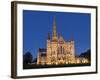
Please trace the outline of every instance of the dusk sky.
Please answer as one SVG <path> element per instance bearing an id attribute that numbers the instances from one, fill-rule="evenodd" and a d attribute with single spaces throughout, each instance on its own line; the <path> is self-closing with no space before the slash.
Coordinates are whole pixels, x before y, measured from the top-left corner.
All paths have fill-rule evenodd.
<path id="1" fill-rule="evenodd" d="M 46 48 L 46 42 L 48 34 L 49 31 L 51 38 L 52 36 L 52 32 L 53 28 L 54 16 L 56 19 L 56 23 L 57 33 L 58 35 L 62 35 L 66 42 L 71 40 L 73 37 L 73 39 L 75 42 L 75 51 L 77 55 L 78 55 L 83 52 L 84 52 L 88 49 L 89 49 L 91 45 L 90 42 L 91 39 L 90 38 L 91 26 L 90 28 L 91 24 L 90 26 L 91 15 L 86 13 L 78 13 L 72 12 L 74 13 L 64 12 L 55 12 L 39 11 L 23 10 L 23 54 L 27 53 L 25 52 L 31 52 L 33 56 L 33 57 L 37 57 L 38 48 Z"/>

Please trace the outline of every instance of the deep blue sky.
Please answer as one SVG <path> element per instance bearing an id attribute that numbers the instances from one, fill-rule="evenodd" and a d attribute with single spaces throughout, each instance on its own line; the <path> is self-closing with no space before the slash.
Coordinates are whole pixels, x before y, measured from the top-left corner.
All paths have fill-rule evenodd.
<path id="1" fill-rule="evenodd" d="M 23 10 L 23 45 L 24 43 L 23 48 L 23 53 L 25 54 L 27 52 L 31 52 L 34 58 L 35 56 L 36 58 L 37 54 L 38 48 L 46 48 L 46 42 L 48 34 L 49 31 L 50 35 L 51 36 L 52 36 L 52 32 L 53 28 L 54 17 L 56 17 L 56 23 L 57 33 L 62 35 L 65 40 L 67 41 L 71 40 L 72 36 L 75 42 L 75 47 L 77 56 L 78 55 L 83 52 L 90 48 L 90 34 L 91 36 L 90 31 L 91 29 L 90 28 L 91 24 L 90 26 L 91 15 L 86 13 L 78 13 L 72 12 L 74 13 L 64 12 L 55 12 L 39 11 Z"/>

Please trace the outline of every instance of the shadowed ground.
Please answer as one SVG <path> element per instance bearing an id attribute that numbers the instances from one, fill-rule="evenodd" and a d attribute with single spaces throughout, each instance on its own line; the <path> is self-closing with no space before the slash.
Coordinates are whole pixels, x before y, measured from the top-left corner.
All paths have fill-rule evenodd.
<path id="1" fill-rule="evenodd" d="M 88 63 L 84 63 L 86 64 L 65 64 L 61 65 L 63 64 L 57 65 L 41 65 L 31 64 L 27 64 L 23 66 L 23 69 L 30 69 L 43 68 L 51 68 L 64 67 L 73 67 L 86 66 L 90 66 L 92 64 Z"/>

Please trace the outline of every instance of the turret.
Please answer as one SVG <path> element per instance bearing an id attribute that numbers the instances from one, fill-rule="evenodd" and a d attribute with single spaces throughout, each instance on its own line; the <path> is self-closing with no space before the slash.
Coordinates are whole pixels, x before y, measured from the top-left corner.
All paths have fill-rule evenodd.
<path id="1" fill-rule="evenodd" d="M 72 34 L 70 42 L 70 46 L 72 57 L 72 61 L 73 59 L 72 63 L 76 62 L 75 61 L 75 45 L 73 35 Z"/>
<path id="2" fill-rule="evenodd" d="M 50 34 L 48 32 L 48 40 L 50 40 Z"/>
<path id="3" fill-rule="evenodd" d="M 51 45 L 50 34 L 48 32 L 47 44 L 47 51 L 46 55 L 47 53 L 46 60 L 46 64 L 49 64 L 47 65 L 51 64 L 51 58 L 50 60 L 51 50 Z"/>
<path id="4" fill-rule="evenodd" d="M 48 32 L 47 44 L 47 48 L 50 47 L 51 42 L 50 38 L 50 34 Z"/>

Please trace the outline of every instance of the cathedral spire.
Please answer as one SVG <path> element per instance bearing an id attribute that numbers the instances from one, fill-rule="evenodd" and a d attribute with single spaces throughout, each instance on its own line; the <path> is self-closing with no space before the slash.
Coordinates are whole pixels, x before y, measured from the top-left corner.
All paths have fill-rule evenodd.
<path id="1" fill-rule="evenodd" d="M 56 37 L 57 36 L 56 31 L 56 18 L 54 17 L 53 29 L 53 37 Z"/>
<path id="2" fill-rule="evenodd" d="M 54 16 L 53 28 L 53 33 L 52 38 L 53 40 L 57 39 L 57 35 L 56 28 L 56 18 Z"/>

